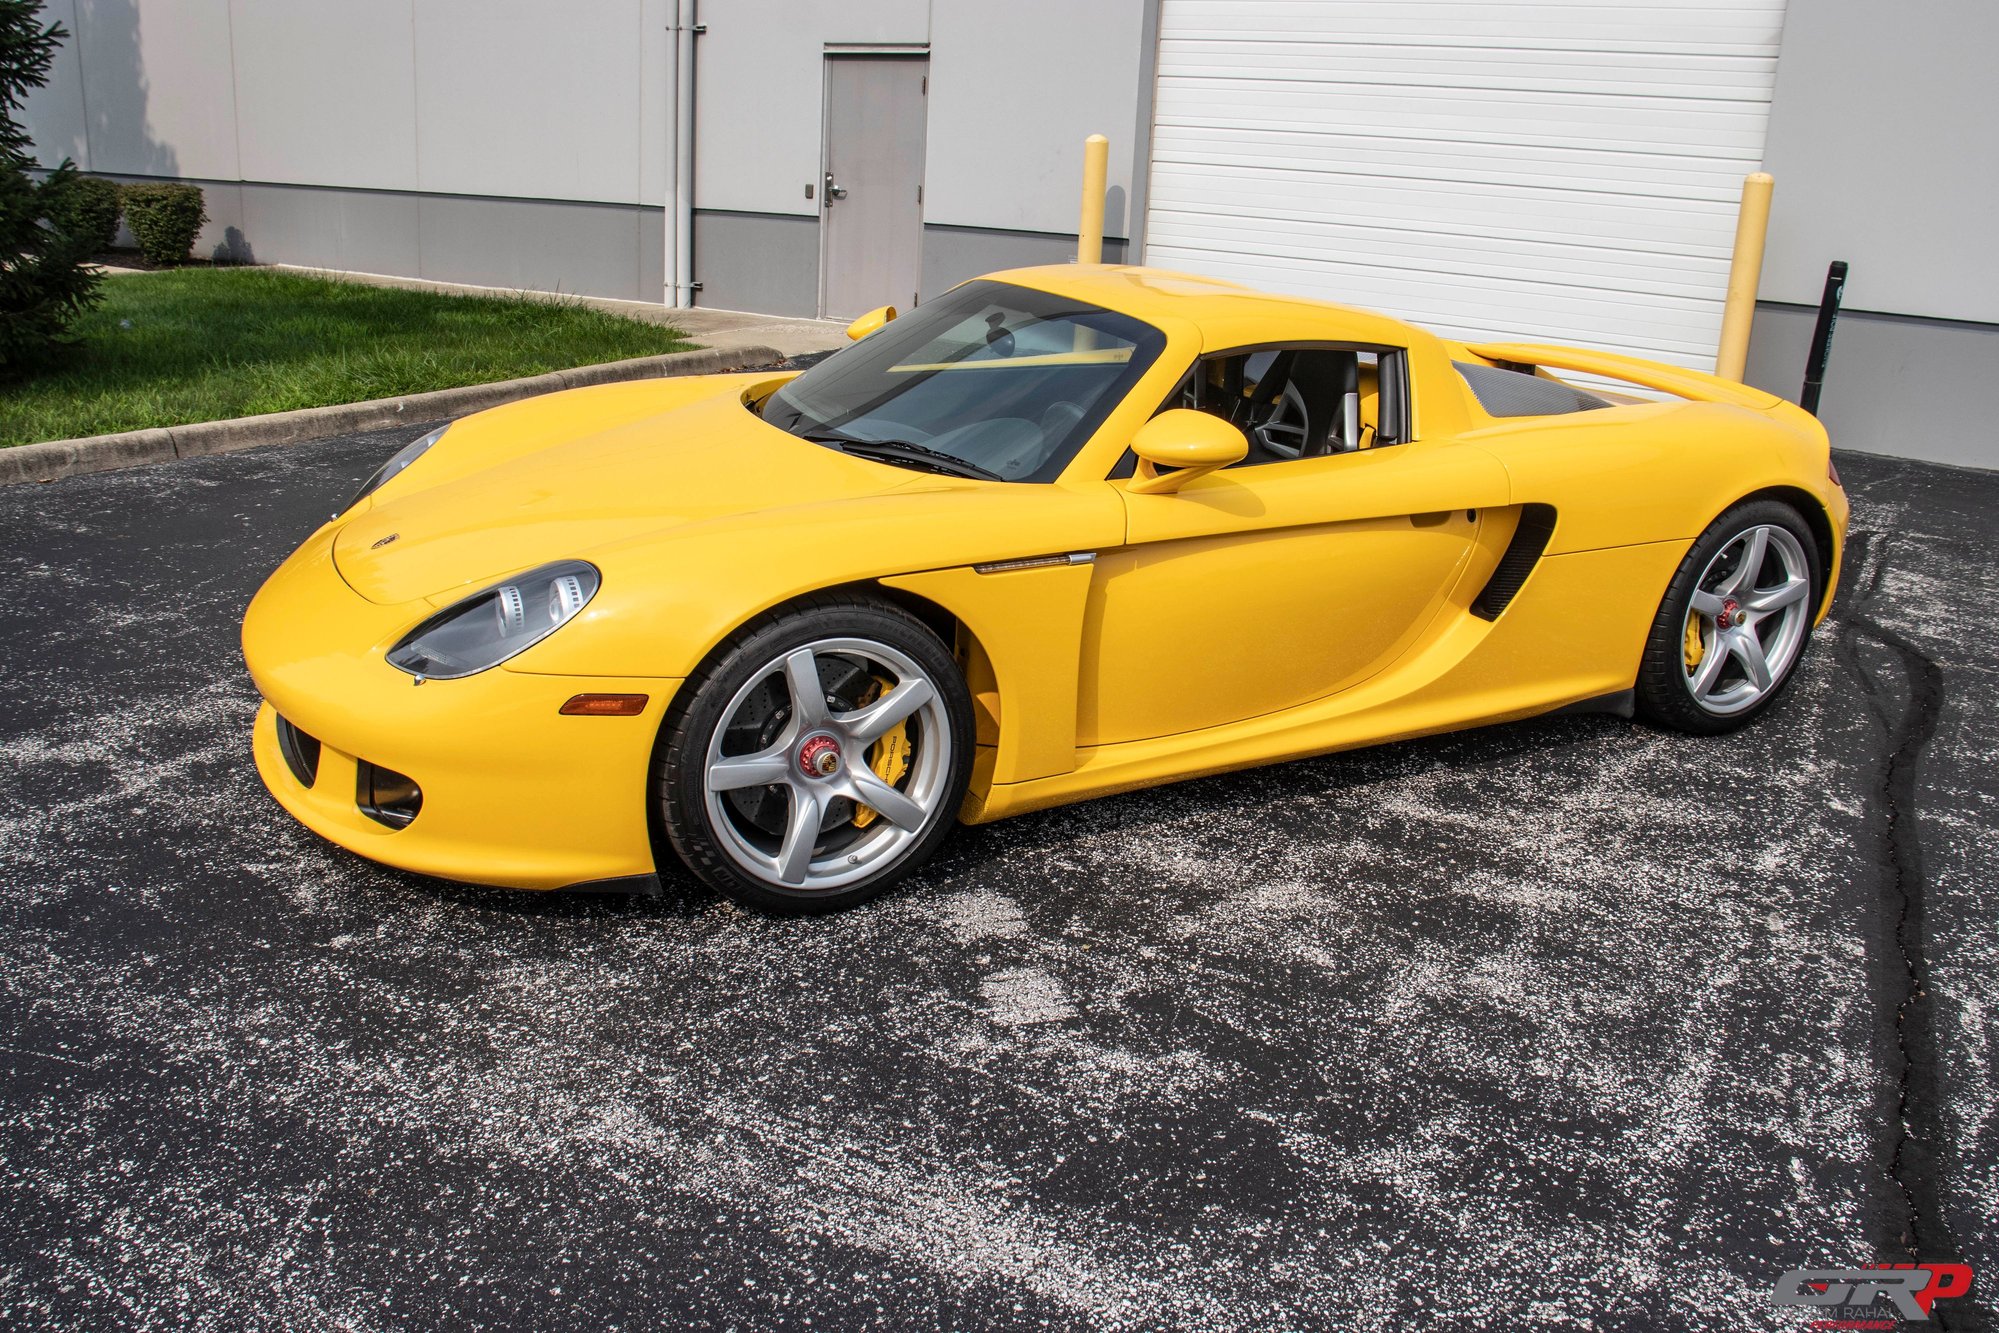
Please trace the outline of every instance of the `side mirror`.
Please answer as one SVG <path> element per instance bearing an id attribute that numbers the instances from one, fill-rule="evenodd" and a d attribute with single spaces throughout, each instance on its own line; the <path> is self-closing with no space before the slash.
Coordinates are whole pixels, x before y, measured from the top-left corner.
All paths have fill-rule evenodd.
<path id="1" fill-rule="evenodd" d="M 846 327 L 845 334 L 851 340 L 858 341 L 875 332 L 898 317 L 898 310 L 892 306 L 882 306 L 857 318 Z"/>
<path id="2" fill-rule="evenodd" d="M 1242 431 L 1209 413 L 1184 408 L 1164 411 L 1141 426 L 1132 438 L 1131 447 L 1139 460 L 1137 471 L 1126 490 L 1142 494 L 1163 494 L 1176 491 L 1200 476 L 1241 461 L 1248 453 L 1248 441 Z M 1162 473 L 1160 467 L 1176 469 Z"/>

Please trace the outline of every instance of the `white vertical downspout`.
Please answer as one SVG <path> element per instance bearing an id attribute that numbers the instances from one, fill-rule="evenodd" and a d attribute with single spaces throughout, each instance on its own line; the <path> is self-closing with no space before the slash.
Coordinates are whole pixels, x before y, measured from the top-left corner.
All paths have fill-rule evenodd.
<path id="1" fill-rule="evenodd" d="M 692 249 L 694 113 L 695 14 L 696 0 L 670 0 L 672 7 L 667 65 L 669 80 L 668 99 L 673 165 L 666 186 L 664 237 L 665 301 L 670 308 L 687 308 L 693 306 Z"/>
<path id="2" fill-rule="evenodd" d="M 666 83 L 663 100 L 666 114 L 665 143 L 669 158 L 664 178 L 663 201 L 662 301 L 671 309 L 679 306 L 679 275 L 677 271 L 678 233 L 678 89 L 680 81 L 678 43 L 679 16 L 677 0 L 667 0 L 666 44 L 664 66 Z"/>

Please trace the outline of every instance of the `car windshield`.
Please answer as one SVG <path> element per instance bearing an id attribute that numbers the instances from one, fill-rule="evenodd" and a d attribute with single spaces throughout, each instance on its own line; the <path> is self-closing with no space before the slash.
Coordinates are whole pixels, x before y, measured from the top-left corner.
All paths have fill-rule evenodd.
<path id="1" fill-rule="evenodd" d="M 982 281 L 961 286 L 809 369 L 765 400 L 763 419 L 796 435 L 889 463 L 1015 481 L 1052 481 L 1162 351 L 1165 335 L 1147 324 L 1088 303 L 1002 283 Z"/>

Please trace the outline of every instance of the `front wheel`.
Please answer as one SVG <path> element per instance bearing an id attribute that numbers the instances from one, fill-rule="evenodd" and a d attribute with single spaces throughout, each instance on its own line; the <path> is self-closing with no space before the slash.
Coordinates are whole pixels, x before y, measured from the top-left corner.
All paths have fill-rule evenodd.
<path id="1" fill-rule="evenodd" d="M 756 909 L 789 913 L 817 912 L 852 905 L 874 896 L 923 862 L 947 836 L 968 783 L 974 745 L 969 693 L 949 651 L 925 625 L 894 606 L 865 600 L 822 598 L 737 632 L 685 686 L 667 720 L 655 783 L 666 832 L 674 849 L 703 882 Z"/>
<path id="2" fill-rule="evenodd" d="M 1692 546 L 1669 587 L 1649 635 L 1636 689 L 1640 712 L 1654 723 L 1697 734 L 1718 734 L 1738 728 L 1769 707 L 1785 688 L 1810 636 L 1824 576 L 1815 539 L 1796 510 L 1778 501 L 1752 501 L 1735 507 L 1714 522 Z"/>

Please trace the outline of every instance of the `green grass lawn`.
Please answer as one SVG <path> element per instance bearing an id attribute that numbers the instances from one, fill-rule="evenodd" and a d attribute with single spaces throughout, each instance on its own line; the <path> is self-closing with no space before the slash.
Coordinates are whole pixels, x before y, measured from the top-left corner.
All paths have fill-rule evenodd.
<path id="1" fill-rule="evenodd" d="M 683 350 L 691 346 L 677 331 L 567 304 L 515 297 L 463 297 L 367 286 L 254 268 L 214 268 L 106 276 L 102 303 L 73 327 L 80 341 L 38 374 L 0 384 L 0 446 L 350 402 L 512 378 L 589 364 Z"/>

